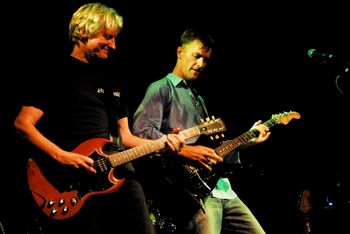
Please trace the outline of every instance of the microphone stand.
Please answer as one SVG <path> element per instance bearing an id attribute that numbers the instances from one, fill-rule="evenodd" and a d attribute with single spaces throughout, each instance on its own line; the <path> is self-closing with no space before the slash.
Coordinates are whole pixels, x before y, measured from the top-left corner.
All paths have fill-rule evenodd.
<path id="1" fill-rule="evenodd" d="M 339 81 L 341 78 L 345 77 L 345 76 L 349 71 L 349 69 L 350 61 L 347 61 L 347 64 L 345 68 L 340 74 L 336 76 L 335 80 L 335 84 L 338 91 L 343 95 L 344 95 L 344 93 L 342 89 L 340 88 Z"/>

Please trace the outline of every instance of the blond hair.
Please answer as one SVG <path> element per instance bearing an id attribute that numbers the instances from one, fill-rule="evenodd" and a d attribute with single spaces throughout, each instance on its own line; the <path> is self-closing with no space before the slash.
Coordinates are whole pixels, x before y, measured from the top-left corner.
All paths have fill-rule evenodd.
<path id="1" fill-rule="evenodd" d="M 113 29 L 120 33 L 123 26 L 123 17 L 113 8 L 107 6 L 101 3 L 89 3 L 80 7 L 73 15 L 69 24 L 69 37 L 73 43 L 86 40 L 92 36 L 96 34 L 102 30 L 106 30 Z"/>

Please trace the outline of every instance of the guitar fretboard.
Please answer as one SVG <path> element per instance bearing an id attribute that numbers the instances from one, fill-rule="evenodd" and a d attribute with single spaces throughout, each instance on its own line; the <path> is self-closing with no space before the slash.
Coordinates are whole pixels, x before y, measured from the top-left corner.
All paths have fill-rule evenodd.
<path id="1" fill-rule="evenodd" d="M 110 155 L 108 158 L 110 160 L 112 167 L 115 167 L 123 164 L 133 160 L 144 155 L 146 155 L 161 149 L 165 148 L 165 140 L 161 139 L 156 140 L 149 143 L 143 144 L 139 146 L 131 148 L 127 150 Z"/>
<path id="2" fill-rule="evenodd" d="M 224 157 L 226 156 L 235 149 L 240 146 L 246 143 L 250 140 L 254 138 L 259 136 L 259 131 L 255 129 L 248 131 L 247 132 L 242 134 L 236 138 L 232 140 L 226 142 L 222 145 L 216 148 L 215 150 L 218 155 L 222 157 Z M 270 128 L 271 127 L 279 123 L 276 119 L 273 118 L 263 123 L 265 125 Z"/>
<path id="3" fill-rule="evenodd" d="M 110 155 L 108 158 L 100 159 L 103 160 L 110 160 L 111 166 L 114 167 L 121 165 L 143 156 L 157 151 L 165 148 L 166 144 L 165 145 L 166 140 L 162 138 L 158 139 L 149 143 L 143 144 L 115 154 Z M 187 129 L 180 132 L 178 133 L 185 139 L 187 139 L 199 134 L 201 133 L 197 127 L 193 127 L 188 129 Z"/>

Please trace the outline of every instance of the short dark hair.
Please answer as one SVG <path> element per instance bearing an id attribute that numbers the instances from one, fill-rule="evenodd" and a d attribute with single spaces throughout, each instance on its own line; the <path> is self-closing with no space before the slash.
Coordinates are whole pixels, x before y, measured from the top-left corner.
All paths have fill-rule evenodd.
<path id="1" fill-rule="evenodd" d="M 179 44 L 181 46 L 189 43 L 195 40 L 197 40 L 201 41 L 206 48 L 212 48 L 214 45 L 214 41 L 212 37 L 206 32 L 200 29 L 196 28 L 190 28 L 188 29 L 187 29 L 182 33 Z"/>

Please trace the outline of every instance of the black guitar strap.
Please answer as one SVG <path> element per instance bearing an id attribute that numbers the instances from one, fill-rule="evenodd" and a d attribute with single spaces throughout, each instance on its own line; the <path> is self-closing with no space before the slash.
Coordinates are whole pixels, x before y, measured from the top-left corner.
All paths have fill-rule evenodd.
<path id="1" fill-rule="evenodd" d="M 201 113 L 201 116 L 204 120 L 207 117 L 209 117 L 209 115 L 207 111 L 207 109 L 203 99 L 198 93 L 196 89 L 192 88 L 191 89 L 195 99 L 196 105 L 197 110 Z"/>
<path id="2" fill-rule="evenodd" d="M 107 109 L 108 116 L 109 136 L 110 141 L 116 145 L 119 151 L 125 150 L 120 133 L 119 128 L 117 121 L 118 120 L 118 116 L 116 112 L 116 109 L 113 103 L 113 96 L 112 91 L 109 86 L 108 88 L 107 85 L 105 88 L 106 92 L 105 101 Z"/>
<path id="3" fill-rule="evenodd" d="M 209 117 L 209 115 L 206 108 L 203 98 L 200 96 L 198 96 L 198 99 L 201 106 L 205 113 L 206 117 Z"/>

